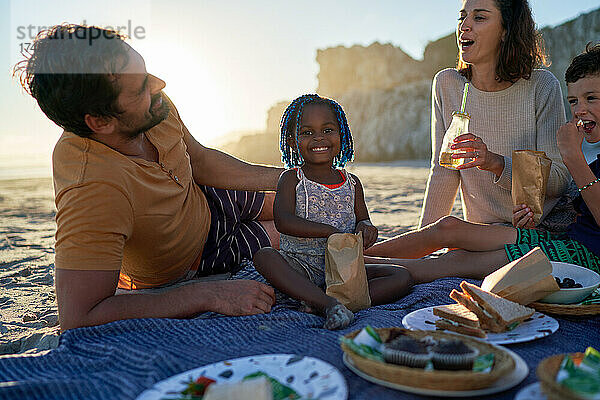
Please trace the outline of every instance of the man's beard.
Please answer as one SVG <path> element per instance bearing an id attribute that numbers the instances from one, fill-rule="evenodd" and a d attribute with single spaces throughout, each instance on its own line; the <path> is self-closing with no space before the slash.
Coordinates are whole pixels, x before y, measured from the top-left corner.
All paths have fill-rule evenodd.
<path id="1" fill-rule="evenodd" d="M 137 127 L 130 131 L 123 132 L 128 138 L 133 139 L 146 132 L 167 118 L 170 110 L 168 103 L 162 98 L 162 94 L 160 92 L 152 97 L 150 105 L 148 111 L 151 117 L 145 124 L 140 127 Z M 161 106 L 157 109 L 153 111 L 154 106 L 158 100 L 162 100 Z"/>

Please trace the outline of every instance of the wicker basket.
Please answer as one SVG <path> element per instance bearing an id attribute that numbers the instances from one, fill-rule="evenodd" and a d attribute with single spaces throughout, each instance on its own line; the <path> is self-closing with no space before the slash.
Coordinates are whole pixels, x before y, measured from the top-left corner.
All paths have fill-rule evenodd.
<path id="1" fill-rule="evenodd" d="M 533 308 L 540 312 L 549 314 L 560 315 L 583 316 L 596 315 L 600 314 L 600 305 L 596 304 L 585 305 L 571 304 L 555 304 L 547 303 L 535 302 L 528 305 L 528 306 Z"/>
<path id="2" fill-rule="evenodd" d="M 378 379 L 402 385 L 428 389 L 454 391 L 473 390 L 485 388 L 490 386 L 501 377 L 513 371 L 515 367 L 515 361 L 507 352 L 502 349 L 474 339 L 459 337 L 463 342 L 478 349 L 481 354 L 494 353 L 495 361 L 491 372 L 487 373 L 464 371 L 428 371 L 418 368 L 412 368 L 404 366 L 379 362 L 365 358 L 355 353 L 342 343 L 341 346 L 343 350 L 351 359 L 356 367 L 365 373 Z M 392 331 L 399 330 L 417 339 L 430 336 L 436 339 L 458 339 L 457 335 L 432 331 L 415 331 L 398 328 L 377 328 L 376 330 L 384 342 L 386 341 Z M 356 331 L 345 335 L 350 339 L 354 338 L 360 331 Z"/>
<path id="3" fill-rule="evenodd" d="M 536 374 L 539 380 L 542 390 L 549 400 L 583 400 L 583 398 L 577 395 L 567 388 L 557 382 L 556 381 L 556 376 L 565 355 L 563 353 L 558 355 L 550 356 L 541 361 L 537 367 Z M 583 358 L 584 354 L 582 353 L 572 353 L 571 356 L 574 360 L 579 360 Z"/>

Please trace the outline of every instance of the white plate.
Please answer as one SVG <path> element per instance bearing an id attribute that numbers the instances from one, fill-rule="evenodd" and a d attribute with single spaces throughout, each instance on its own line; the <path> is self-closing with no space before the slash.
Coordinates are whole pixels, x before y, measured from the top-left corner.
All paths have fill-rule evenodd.
<path id="1" fill-rule="evenodd" d="M 289 386 L 301 395 L 303 399 L 346 400 L 348 395 L 347 385 L 341 373 L 333 366 L 319 359 L 288 354 L 267 354 L 222 361 L 190 370 L 171 377 L 157 383 L 151 388 L 138 395 L 137 400 L 152 400 L 178 398 L 179 393 L 185 389 L 189 380 L 204 376 L 214 379 L 217 383 L 230 382 L 240 382 L 246 375 L 256 372 L 261 371 L 276 379 L 283 384 Z"/>
<path id="2" fill-rule="evenodd" d="M 544 393 L 543 393 L 539 382 L 537 382 L 524 387 L 515 396 L 514 400 L 547 400 L 547 398 Z"/>
<path id="3" fill-rule="evenodd" d="M 541 313 L 537 312 L 531 317 L 511 331 L 499 333 L 487 333 L 487 338 L 476 338 L 493 344 L 509 344 L 525 342 L 544 337 L 554 333 L 559 327 L 558 321 L 553 318 Z M 433 307 L 426 307 L 410 313 L 403 318 L 402 323 L 406 328 L 414 330 L 436 330 L 435 321 L 441 318 L 433 314 Z"/>
<path id="4" fill-rule="evenodd" d="M 492 385 L 486 388 L 466 391 L 453 391 L 428 389 L 402 385 L 378 379 L 362 371 L 355 366 L 350 358 L 344 352 L 343 360 L 345 365 L 356 374 L 364 379 L 377 384 L 406 392 L 429 396 L 448 397 L 471 397 L 482 396 L 500 392 L 507 390 L 517 385 L 527 377 L 529 373 L 529 368 L 523 359 L 515 353 L 505 348 L 502 349 L 507 351 L 515 361 L 515 368 L 512 373 L 506 375 L 498 380 Z"/>

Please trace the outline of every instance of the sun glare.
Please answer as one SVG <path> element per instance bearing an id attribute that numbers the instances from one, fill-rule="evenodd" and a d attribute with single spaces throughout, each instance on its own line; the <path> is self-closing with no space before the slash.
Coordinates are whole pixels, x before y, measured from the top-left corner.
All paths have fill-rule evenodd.
<path id="1" fill-rule="evenodd" d="M 181 49 L 171 47 L 168 51 L 169 55 L 165 56 L 164 46 L 154 46 L 140 47 L 140 52 L 145 59 L 147 71 L 166 81 L 165 93 L 172 99 L 184 123 L 195 138 L 203 144 L 210 144 L 233 129 L 237 121 L 226 115 L 225 100 L 221 94 L 223 90 L 217 81 L 211 78 L 212 74 L 208 67 L 197 57 Z"/>

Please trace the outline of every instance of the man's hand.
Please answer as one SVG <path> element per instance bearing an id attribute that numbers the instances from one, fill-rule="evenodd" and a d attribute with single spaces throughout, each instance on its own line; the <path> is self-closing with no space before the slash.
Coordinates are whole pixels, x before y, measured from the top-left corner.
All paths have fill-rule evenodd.
<path id="1" fill-rule="evenodd" d="M 522 205 L 517 205 L 513 207 L 513 211 L 512 222 L 513 226 L 517 228 L 528 228 L 530 229 L 535 228 L 533 217 L 533 213 L 529 207 L 524 204 L 520 204 Z"/>
<path id="2" fill-rule="evenodd" d="M 78 327 L 98 325 L 118 320 L 134 318 L 188 318 L 203 312 L 211 311 L 227 315 L 248 315 L 269 312 L 275 301 L 274 290 L 270 286 L 250 280 L 210 281 L 194 282 L 157 293 L 147 293 L 114 295 L 119 277 L 119 271 L 74 270 L 56 269 L 55 282 L 61 329 L 65 330 Z"/>
<path id="3" fill-rule="evenodd" d="M 228 280 L 226 281 L 215 281 L 206 286 L 200 296 L 210 296 L 210 311 L 231 316 L 250 315 L 270 312 L 271 308 L 275 303 L 275 296 L 273 288 L 265 284 L 251 280 Z"/>
<path id="4" fill-rule="evenodd" d="M 363 240 L 363 247 L 366 249 L 370 247 L 374 244 L 377 239 L 378 235 L 378 229 L 368 220 L 362 220 L 357 223 L 355 233 L 362 232 Z"/>

